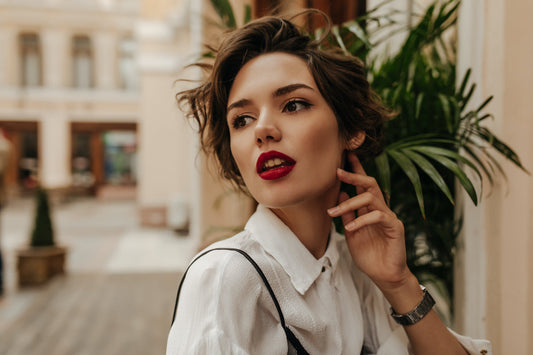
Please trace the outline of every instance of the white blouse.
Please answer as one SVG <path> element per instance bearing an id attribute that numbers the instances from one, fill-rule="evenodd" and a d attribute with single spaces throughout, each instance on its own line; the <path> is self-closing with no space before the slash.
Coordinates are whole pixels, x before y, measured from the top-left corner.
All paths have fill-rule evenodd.
<path id="1" fill-rule="evenodd" d="M 389 314 L 389 305 L 380 291 L 365 274 L 354 266 L 343 236 L 333 231 L 325 254 L 318 260 L 309 252 L 289 228 L 268 208 L 260 205 L 247 223 L 244 231 L 229 239 L 213 244 L 209 248 L 226 247 L 242 249 L 252 257 L 265 274 L 280 304 L 286 323 L 310 354 L 360 354 L 364 344 L 366 353 L 381 355 L 395 355 L 410 354 L 408 338 L 402 327 L 396 324 Z M 192 265 L 182 287 L 175 321 L 170 330 L 167 346 L 167 355 L 184 354 L 288 354 L 287 340 L 272 299 L 254 267 L 239 253 L 226 250 L 216 250 L 202 257 Z M 490 343 L 485 340 L 475 340 L 453 333 L 470 354 L 491 354 Z"/>

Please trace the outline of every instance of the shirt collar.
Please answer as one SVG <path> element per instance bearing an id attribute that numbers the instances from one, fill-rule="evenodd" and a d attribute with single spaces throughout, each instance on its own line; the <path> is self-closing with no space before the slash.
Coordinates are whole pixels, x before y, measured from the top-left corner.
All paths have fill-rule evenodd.
<path id="1" fill-rule="evenodd" d="M 323 266 L 330 263 L 333 272 L 335 270 L 339 257 L 336 240 L 337 234 L 333 226 L 329 236 L 331 236 L 325 254 L 318 260 L 314 257 L 291 230 L 269 209 L 262 205 L 258 205 L 256 212 L 250 218 L 244 229 L 251 232 L 252 236 L 283 268 L 288 274 L 293 285 L 298 292 L 303 295 L 310 287 L 320 275 Z"/>

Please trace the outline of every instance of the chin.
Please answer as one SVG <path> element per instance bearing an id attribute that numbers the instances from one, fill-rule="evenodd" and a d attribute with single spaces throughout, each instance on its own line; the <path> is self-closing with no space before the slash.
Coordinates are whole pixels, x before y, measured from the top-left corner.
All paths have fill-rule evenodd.
<path id="1" fill-rule="evenodd" d="M 257 176 L 249 176 L 245 181 L 250 193 L 257 202 L 269 208 L 279 209 L 282 208 L 295 207 L 299 205 L 321 201 L 325 204 L 336 203 L 340 189 L 340 183 L 335 174 L 320 175 L 316 175 L 311 179 L 309 173 L 303 176 L 296 174 L 294 170 L 290 175 L 283 179 L 279 180 L 266 181 L 261 179 Z M 327 169 L 334 171 L 336 169 Z"/>
<path id="2" fill-rule="evenodd" d="M 274 209 L 280 209 L 301 206 L 307 204 L 313 204 L 313 202 L 318 202 L 329 206 L 331 200 L 337 200 L 339 189 L 331 189 L 331 185 L 328 187 L 319 187 L 299 189 L 292 189 L 280 191 L 274 191 L 274 189 L 265 189 L 257 194 L 252 194 L 256 201 L 266 207 Z"/>

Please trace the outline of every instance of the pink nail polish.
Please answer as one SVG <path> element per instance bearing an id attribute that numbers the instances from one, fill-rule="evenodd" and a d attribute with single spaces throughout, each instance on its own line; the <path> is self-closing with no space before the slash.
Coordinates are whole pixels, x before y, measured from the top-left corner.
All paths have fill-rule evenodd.
<path id="1" fill-rule="evenodd" d="M 338 207 L 333 207 L 327 210 L 328 214 L 333 215 L 339 211 L 341 209 Z"/>

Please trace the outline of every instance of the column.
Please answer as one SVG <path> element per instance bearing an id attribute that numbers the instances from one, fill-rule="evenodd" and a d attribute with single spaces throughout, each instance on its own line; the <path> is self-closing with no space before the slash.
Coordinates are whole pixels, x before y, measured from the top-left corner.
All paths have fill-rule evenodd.
<path id="1" fill-rule="evenodd" d="M 42 56 L 43 60 L 42 65 L 43 87 L 57 89 L 67 86 L 67 79 L 71 70 L 70 65 L 70 58 L 71 54 L 70 47 L 70 39 L 68 33 L 65 31 L 51 28 L 43 30 L 41 33 L 42 49 Z"/>
<path id="2" fill-rule="evenodd" d="M 95 79 L 95 86 L 97 89 L 110 90 L 116 89 L 117 85 L 117 69 L 118 65 L 117 61 L 118 43 L 116 34 L 111 32 L 97 32 L 91 37 L 93 44 L 94 71 Z"/>
<path id="3" fill-rule="evenodd" d="M 69 186 L 71 178 L 69 169 L 70 165 L 70 129 L 68 120 L 65 113 L 52 112 L 44 114 L 42 120 L 39 124 L 39 139 L 40 169 L 39 173 L 40 181 L 45 188 L 60 188 Z"/>
<path id="4" fill-rule="evenodd" d="M 478 206 L 474 206 L 470 199 L 462 189 L 458 189 L 456 210 L 458 214 L 463 214 L 463 223 L 462 230 L 457 242 L 457 252 L 455 258 L 455 291 L 454 295 L 455 323 L 455 329 L 460 332 L 469 336 L 480 338 L 486 337 L 486 274 L 486 238 L 485 211 L 487 207 L 485 197 L 480 198 L 481 202 Z M 484 17 L 478 15 L 484 11 L 483 0 L 472 0 L 462 4 L 458 18 L 458 37 L 457 80 L 458 86 L 468 68 L 472 68 L 471 83 L 477 83 L 477 88 L 471 100 L 469 109 L 473 109 L 483 102 L 485 98 L 482 88 L 484 78 L 483 73 L 483 56 L 484 44 L 482 40 L 484 28 Z M 472 175 L 473 182 L 476 180 Z"/>
<path id="5" fill-rule="evenodd" d="M 180 70 L 180 60 L 191 53 L 188 38 L 188 30 L 183 23 L 167 21 L 166 16 L 178 10 L 188 12 L 183 15 L 184 21 L 189 15 L 187 7 L 175 7 L 171 3 L 143 1 L 140 20 L 136 30 L 138 42 L 138 63 L 141 88 L 139 126 L 139 169 L 138 198 L 141 214 L 141 223 L 145 225 L 164 225 L 168 224 L 167 212 L 172 213 L 172 209 L 167 208 L 171 200 L 186 200 L 188 207 L 195 198 L 191 192 L 191 177 L 195 168 L 194 163 L 190 157 L 194 154 L 191 141 L 192 133 L 177 107 L 174 94 L 181 89 L 175 85 L 176 75 Z M 164 7 L 156 11 L 160 6 Z"/>
<path id="6" fill-rule="evenodd" d="M 0 52 L 0 87 L 11 86 L 15 86 L 20 82 L 19 66 L 20 60 L 19 55 L 20 51 L 18 45 L 18 37 L 15 29 L 7 26 L 2 26 L 0 29 L 0 42 L 2 45 L 2 49 Z"/>

